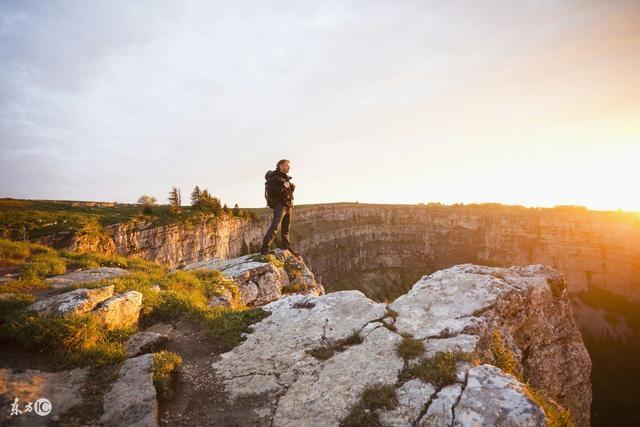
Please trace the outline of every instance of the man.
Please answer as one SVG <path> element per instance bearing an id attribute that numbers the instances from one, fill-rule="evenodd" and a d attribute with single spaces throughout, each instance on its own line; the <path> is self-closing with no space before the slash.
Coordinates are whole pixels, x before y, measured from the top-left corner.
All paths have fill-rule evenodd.
<path id="1" fill-rule="evenodd" d="M 281 233 L 282 249 L 287 249 L 295 256 L 299 256 L 291 247 L 289 237 L 289 232 L 292 213 L 292 207 L 293 193 L 295 189 L 295 185 L 291 182 L 291 176 L 287 175 L 290 169 L 290 161 L 286 159 L 282 159 L 277 163 L 275 171 L 269 171 L 265 176 L 266 182 L 265 184 L 268 201 L 268 205 L 273 208 L 274 212 L 271 224 L 264 237 L 261 252 L 264 255 L 271 253 L 269 247 L 273 240 L 280 224 L 282 224 Z"/>

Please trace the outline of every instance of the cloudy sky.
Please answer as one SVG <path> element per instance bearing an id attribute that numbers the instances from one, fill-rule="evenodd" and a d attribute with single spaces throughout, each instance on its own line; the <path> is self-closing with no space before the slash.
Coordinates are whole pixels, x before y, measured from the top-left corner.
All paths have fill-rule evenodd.
<path id="1" fill-rule="evenodd" d="M 228 203 L 256 207 L 263 206 L 263 175 L 280 158 L 290 158 L 298 203 L 350 201 L 394 203 L 441 202 L 496 202 L 534 206 L 578 204 L 597 209 L 640 210 L 640 4 L 639 0 L 435 1 L 164 1 L 1 1 L 0 13 L 0 197 L 135 202 L 143 192 L 165 202 L 171 185 L 180 186 L 185 197 L 197 183 Z"/>

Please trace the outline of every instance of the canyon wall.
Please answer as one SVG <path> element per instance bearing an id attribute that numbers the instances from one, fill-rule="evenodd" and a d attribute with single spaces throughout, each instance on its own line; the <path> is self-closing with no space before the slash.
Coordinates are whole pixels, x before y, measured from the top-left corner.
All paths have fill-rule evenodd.
<path id="1" fill-rule="evenodd" d="M 489 204 L 481 205 L 378 205 L 337 203 L 294 207 L 292 230 L 293 245 L 302 254 L 317 277 L 331 291 L 332 284 L 349 275 L 384 270 L 425 274 L 460 263 L 473 263 L 492 266 L 547 264 L 561 271 L 567 279 L 571 292 L 597 285 L 634 299 L 640 299 L 640 215 L 633 213 L 593 211 L 577 208 L 530 208 Z M 153 226 L 147 223 L 109 226 L 116 253 L 144 257 L 176 266 L 213 258 L 228 258 L 240 255 L 245 250 L 257 251 L 270 218 L 263 215 L 259 221 L 233 217 L 192 226 L 178 225 Z"/>

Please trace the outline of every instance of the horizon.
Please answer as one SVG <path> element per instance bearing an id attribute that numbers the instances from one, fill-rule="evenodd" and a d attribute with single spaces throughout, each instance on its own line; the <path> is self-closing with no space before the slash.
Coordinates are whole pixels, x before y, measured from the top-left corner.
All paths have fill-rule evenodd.
<path id="1" fill-rule="evenodd" d="M 172 185 L 180 188 L 186 201 L 195 184 L 206 189 L 229 205 L 262 206 L 264 174 L 280 158 L 291 159 L 296 204 L 337 203 L 330 200 L 351 200 L 373 204 L 464 203 L 494 203 L 528 207 L 583 206 L 591 210 L 640 212 L 640 32 L 640 3 L 634 0 L 549 2 L 543 1 L 478 3 L 467 0 L 455 3 L 411 1 L 401 3 L 336 1 L 305 5 L 287 1 L 271 5 L 254 2 L 239 4 L 199 1 L 181 5 L 168 2 L 124 4 L 72 1 L 52 5 L 29 1 L 0 3 L 0 135 L 0 196 L 23 199 L 94 201 L 133 203 L 144 193 L 165 202 Z"/>
<path id="2" fill-rule="evenodd" d="M 406 206 L 438 206 L 451 207 L 455 206 L 496 205 L 509 208 L 540 209 L 556 209 L 560 210 L 564 209 L 571 210 L 571 209 L 584 210 L 591 212 L 616 213 L 640 215 L 640 211 L 636 211 L 620 209 L 592 209 L 586 206 L 580 205 L 529 206 L 518 204 L 508 204 L 497 202 L 464 202 L 444 203 L 436 201 L 429 201 L 414 203 L 374 203 L 355 201 L 336 201 L 330 202 L 295 204 L 294 207 L 305 207 L 321 205 L 347 204 L 360 205 Z M 141 205 L 136 202 L 125 202 L 109 200 L 87 200 L 55 199 L 26 199 L 7 197 L 0 197 L 0 202 L 6 200 L 43 202 L 64 203 L 90 203 L 111 204 L 133 206 Z M 251 206 L 238 206 L 243 209 L 270 209 L 266 205 L 261 207 Z M 156 203 L 156 206 L 170 206 L 170 203 Z M 226 203 L 223 199 L 222 204 L 232 208 L 233 204 Z M 181 207 L 189 207 L 192 205 L 183 203 Z"/>

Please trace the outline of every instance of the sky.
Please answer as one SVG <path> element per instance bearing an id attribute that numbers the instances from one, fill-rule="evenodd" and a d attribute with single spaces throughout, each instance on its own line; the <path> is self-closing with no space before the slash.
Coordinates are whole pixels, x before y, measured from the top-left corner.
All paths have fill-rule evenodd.
<path id="1" fill-rule="evenodd" d="M 296 204 L 353 201 L 364 203 L 473 203 L 492 202 L 530 206 L 581 205 L 594 209 L 640 210 L 640 0 L 436 1 L 196 1 L 0 1 L 0 197 L 134 202 L 145 193 L 165 204 L 172 185 L 180 187 L 185 202 L 196 184 L 229 203 L 247 207 L 264 207 L 264 175 L 281 158 L 290 159 Z"/>

